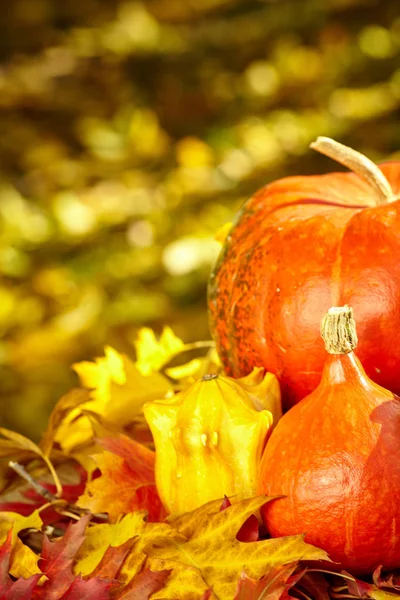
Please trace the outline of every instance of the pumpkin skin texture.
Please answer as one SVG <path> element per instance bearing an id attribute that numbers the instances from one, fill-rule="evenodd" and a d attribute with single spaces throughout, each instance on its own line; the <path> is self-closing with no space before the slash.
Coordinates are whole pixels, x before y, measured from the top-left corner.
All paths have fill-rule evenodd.
<path id="1" fill-rule="evenodd" d="M 391 391 L 400 394 L 400 347 L 395 334 L 400 328 L 400 200 L 400 161 L 379 165 L 393 189 L 393 201 L 377 206 L 374 190 L 356 173 L 335 173 L 319 176 L 290 177 L 275 182 L 263 188 L 246 202 L 228 236 L 209 282 L 209 305 L 210 327 L 220 356 L 228 374 L 235 377 L 245 376 L 256 366 L 263 366 L 278 377 L 281 384 L 284 409 L 288 408 L 310 393 L 319 383 L 325 358 L 324 346 L 319 334 L 320 319 L 330 306 L 348 304 L 353 307 L 360 338 L 357 353 L 369 377 Z"/>
<path id="2" fill-rule="evenodd" d="M 315 391 L 285 414 L 275 428 L 263 454 L 260 471 L 260 493 L 271 495 L 283 494 L 287 497 L 275 500 L 262 508 L 263 518 L 272 536 L 279 536 L 306 533 L 305 540 L 325 550 L 331 558 L 353 573 L 360 574 L 371 572 L 380 565 L 387 569 L 400 567 L 400 504 L 398 500 L 400 485 L 400 398 L 369 380 L 358 358 L 352 353 L 343 356 L 333 355 L 328 357 L 320 384 Z"/>

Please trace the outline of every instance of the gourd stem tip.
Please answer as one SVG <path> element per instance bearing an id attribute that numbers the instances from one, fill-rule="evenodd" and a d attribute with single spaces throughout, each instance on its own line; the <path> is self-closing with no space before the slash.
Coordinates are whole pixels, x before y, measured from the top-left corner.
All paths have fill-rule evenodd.
<path id="1" fill-rule="evenodd" d="M 324 341 L 326 350 L 329 354 L 343 355 L 352 352 L 357 345 L 358 341 L 356 330 L 356 324 L 353 315 L 353 309 L 346 305 L 339 307 L 331 307 L 324 316 L 321 322 L 321 335 Z"/>

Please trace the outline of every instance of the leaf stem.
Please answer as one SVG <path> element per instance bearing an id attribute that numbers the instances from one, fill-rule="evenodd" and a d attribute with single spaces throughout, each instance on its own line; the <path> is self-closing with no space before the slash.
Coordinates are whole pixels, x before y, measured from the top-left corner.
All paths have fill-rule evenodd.
<path id="1" fill-rule="evenodd" d="M 309 596 L 302 591 L 296 587 L 294 587 L 293 590 L 301 596 L 305 598 L 305 600 L 312 600 Z"/>
<path id="2" fill-rule="evenodd" d="M 59 499 L 37 481 L 28 473 L 24 467 L 17 462 L 13 461 L 9 461 L 9 467 L 13 470 L 31 486 L 38 494 L 44 498 L 49 502 L 53 502 Z"/>

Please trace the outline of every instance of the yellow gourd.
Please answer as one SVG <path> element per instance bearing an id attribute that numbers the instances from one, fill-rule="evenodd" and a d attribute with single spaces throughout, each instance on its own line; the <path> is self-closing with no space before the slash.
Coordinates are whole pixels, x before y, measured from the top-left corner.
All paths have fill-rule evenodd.
<path id="1" fill-rule="evenodd" d="M 263 378 L 263 369 L 255 369 L 252 374 L 240 380 L 214 374 L 206 375 L 200 380 L 170 399 L 151 402 L 144 405 L 144 414 L 153 435 L 156 449 L 156 485 L 163 504 L 170 513 L 181 512 L 192 510 L 211 500 L 237 494 L 248 498 L 256 493 L 259 464 L 266 440 L 273 424 L 281 414 L 279 385 L 275 376 L 269 373 Z"/>

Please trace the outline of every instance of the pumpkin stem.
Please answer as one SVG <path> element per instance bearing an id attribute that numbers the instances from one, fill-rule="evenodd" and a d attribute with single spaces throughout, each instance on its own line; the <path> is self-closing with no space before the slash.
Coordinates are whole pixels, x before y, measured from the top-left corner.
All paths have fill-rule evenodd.
<path id="1" fill-rule="evenodd" d="M 331 354 L 347 354 L 353 351 L 358 342 L 356 331 L 356 325 L 353 316 L 353 309 L 347 305 L 340 307 L 331 307 L 321 321 L 321 335 L 325 343 L 326 351 Z"/>
<path id="2" fill-rule="evenodd" d="M 376 194 L 376 201 L 377 205 L 382 205 L 394 200 L 395 198 L 390 184 L 381 170 L 376 164 L 364 155 L 351 148 L 340 143 L 330 138 L 322 136 L 310 144 L 311 148 L 329 157 L 343 165 L 359 175 L 363 179 L 373 188 Z"/>

